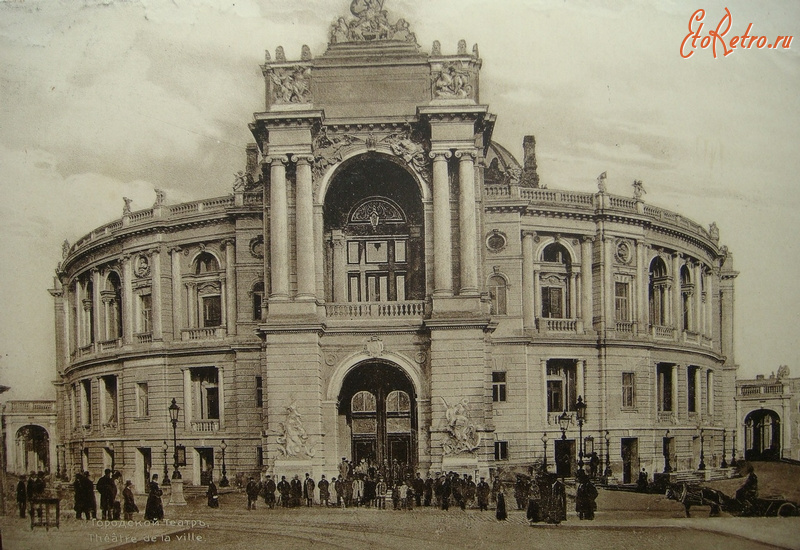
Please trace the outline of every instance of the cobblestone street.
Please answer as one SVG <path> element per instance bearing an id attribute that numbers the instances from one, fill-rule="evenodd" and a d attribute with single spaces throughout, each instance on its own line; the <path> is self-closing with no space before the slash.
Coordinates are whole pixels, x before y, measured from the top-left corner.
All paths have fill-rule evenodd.
<path id="1" fill-rule="evenodd" d="M 3 548 L 10 550 L 34 548 L 85 549 L 158 547 L 167 548 L 219 548 L 243 550 L 266 546 L 286 549 L 317 548 L 387 548 L 391 549 L 430 548 L 454 549 L 590 547 L 594 549 L 640 549 L 685 548 L 722 549 L 799 548 L 800 518 L 707 518 L 708 507 L 696 507 L 691 518 L 684 518 L 682 506 L 661 496 L 609 491 L 600 491 L 598 518 L 592 522 L 579 521 L 573 512 L 567 521 L 557 526 L 540 524 L 529 526 L 522 511 L 510 510 L 508 521 L 496 522 L 493 512 L 454 509 L 443 511 L 429 508 L 401 511 L 367 509 L 308 508 L 267 510 L 260 502 L 257 511 L 247 511 L 244 494 L 224 493 L 218 510 L 207 509 L 204 499 L 191 500 L 187 507 L 165 507 L 169 524 L 155 527 L 104 526 L 64 517 L 60 529 L 30 531 L 27 523 L 8 515 L 2 519 Z M 196 522 L 194 528 L 186 528 L 190 521 Z"/>

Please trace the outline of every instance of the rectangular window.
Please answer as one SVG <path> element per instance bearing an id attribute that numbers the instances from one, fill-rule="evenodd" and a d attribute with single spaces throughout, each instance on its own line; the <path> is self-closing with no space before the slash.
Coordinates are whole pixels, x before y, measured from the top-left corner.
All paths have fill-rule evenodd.
<path id="1" fill-rule="evenodd" d="M 105 424 L 114 424 L 117 422 L 118 408 L 118 396 L 117 377 L 113 376 L 106 376 L 102 378 L 102 406 L 102 422 Z"/>
<path id="2" fill-rule="evenodd" d="M 152 294 L 142 294 L 140 297 L 140 320 L 139 333 L 148 333 L 152 331 L 151 321 L 152 317 Z"/>
<path id="3" fill-rule="evenodd" d="M 360 243 L 356 241 L 348 241 L 347 245 L 348 259 L 348 264 L 356 264 L 356 265 L 360 263 L 360 256 L 359 249 Z"/>
<path id="4" fill-rule="evenodd" d="M 207 296 L 202 298 L 203 312 L 203 327 L 217 327 L 222 324 L 221 305 L 221 297 L 217 295 L 215 296 Z"/>
<path id="5" fill-rule="evenodd" d="M 506 372 L 492 372 L 492 393 L 494 402 L 506 402 Z"/>
<path id="6" fill-rule="evenodd" d="M 257 446 L 256 449 L 256 465 L 259 469 L 260 468 L 264 466 L 263 447 L 261 446 Z"/>
<path id="7" fill-rule="evenodd" d="M 508 442 L 504 441 L 495 441 L 494 448 L 495 460 L 508 460 Z"/>
<path id="8" fill-rule="evenodd" d="M 692 413 L 697 412 L 698 408 L 697 405 L 698 391 L 697 385 L 698 367 L 694 366 L 689 366 L 687 369 L 687 382 L 688 386 L 687 391 L 687 410 Z"/>
<path id="9" fill-rule="evenodd" d="M 367 275 L 367 301 L 374 302 L 384 302 L 388 301 L 388 277 L 385 273 L 378 275 Z"/>
<path id="10" fill-rule="evenodd" d="M 406 278 L 405 274 L 397 274 L 395 279 L 396 285 L 396 301 L 406 301 L 405 290 Z"/>
<path id="11" fill-rule="evenodd" d="M 672 379 L 672 372 L 673 366 L 666 364 L 659 364 L 657 367 L 658 410 L 662 412 L 673 412 L 672 401 L 673 390 Z"/>
<path id="12" fill-rule="evenodd" d="M 263 381 L 262 376 L 256 376 L 255 379 L 256 390 L 255 391 L 255 403 L 257 408 L 263 408 Z"/>
<path id="13" fill-rule="evenodd" d="M 92 423 L 92 395 L 91 380 L 82 380 L 81 383 L 81 424 L 84 426 L 90 426 Z"/>
<path id="14" fill-rule="evenodd" d="M 206 411 L 208 419 L 219 419 L 219 387 L 206 387 Z"/>
<path id="15" fill-rule="evenodd" d="M 147 382 L 138 382 L 136 387 L 137 409 L 137 417 L 142 418 L 149 416 L 149 391 Z"/>
<path id="16" fill-rule="evenodd" d="M 622 372 L 622 408 L 627 409 L 631 409 L 635 407 L 635 375 L 631 372 Z"/>
<path id="17" fill-rule="evenodd" d="M 350 274 L 348 278 L 348 286 L 349 298 L 348 296 L 350 302 L 361 302 L 360 283 L 360 276 L 356 274 Z"/>
<path id="18" fill-rule="evenodd" d="M 366 263 L 388 263 L 388 246 L 387 241 L 372 241 L 367 243 L 365 247 L 366 251 Z"/>
<path id="19" fill-rule="evenodd" d="M 630 321 L 629 298 L 629 284 L 625 282 L 615 282 L 615 310 L 616 320 L 622 322 L 626 322 Z"/>
<path id="20" fill-rule="evenodd" d="M 542 287 L 542 318 L 564 318 L 563 297 L 563 289 L 559 287 Z"/>
<path id="21" fill-rule="evenodd" d="M 713 371 L 709 370 L 706 374 L 706 412 L 709 416 L 714 414 L 714 375 Z"/>
<path id="22" fill-rule="evenodd" d="M 565 410 L 563 404 L 563 388 L 561 380 L 547 380 L 547 394 L 548 412 L 561 412 Z"/>

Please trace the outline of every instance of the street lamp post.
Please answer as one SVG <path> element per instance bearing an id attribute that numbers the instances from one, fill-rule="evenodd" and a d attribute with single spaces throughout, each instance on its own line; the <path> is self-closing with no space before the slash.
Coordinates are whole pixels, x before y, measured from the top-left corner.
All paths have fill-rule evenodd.
<path id="1" fill-rule="evenodd" d="M 543 456 L 542 469 L 545 473 L 547 470 L 547 449 L 548 437 L 546 432 L 543 432 L 543 434 L 541 438 L 543 445 L 544 452 Z"/>
<path id="2" fill-rule="evenodd" d="M 663 445 L 664 467 L 663 473 L 668 473 L 671 471 L 671 467 L 669 453 L 669 437 L 671 431 L 667 430 L 664 436 Z"/>
<path id="3" fill-rule="evenodd" d="M 570 417 L 565 410 L 558 418 L 558 422 L 562 433 L 561 440 L 566 440 L 566 431 L 571 421 L 571 417 Z"/>
<path id="4" fill-rule="evenodd" d="M 168 450 L 168 444 L 165 439 L 162 446 L 164 457 L 164 462 L 163 485 L 170 485 L 170 482 L 168 470 L 167 454 Z"/>
<path id="5" fill-rule="evenodd" d="M 108 447 L 110 452 L 111 463 L 111 467 L 112 473 L 115 469 L 115 446 L 114 441 L 110 442 Z"/>
<path id="6" fill-rule="evenodd" d="M 735 456 L 736 454 L 736 438 L 737 432 L 736 427 L 733 431 L 732 453 L 730 464 L 731 467 L 735 467 L 737 464 Z"/>
<path id="7" fill-rule="evenodd" d="M 721 466 L 723 468 L 727 468 L 728 464 L 725 456 L 726 454 L 726 430 L 724 427 L 723 432 L 723 448 Z"/>
<path id="8" fill-rule="evenodd" d="M 606 465 L 604 473 L 604 477 L 608 478 L 612 476 L 612 471 L 610 465 L 610 434 L 608 430 L 606 430 L 604 438 L 606 443 Z"/>
<path id="9" fill-rule="evenodd" d="M 181 475 L 179 471 L 179 460 L 176 433 L 180 408 L 177 404 L 174 397 L 171 404 L 168 409 L 173 428 L 174 464 L 174 471 L 172 477 L 170 501 L 169 505 L 187 505 L 183 493 L 183 483 Z"/>
<path id="10" fill-rule="evenodd" d="M 698 466 L 698 470 L 705 470 L 706 466 L 704 460 L 704 430 L 702 427 L 700 430 L 700 441 L 701 445 L 700 454 L 700 462 Z"/>
<path id="11" fill-rule="evenodd" d="M 222 453 L 222 477 L 220 481 L 220 487 L 229 487 L 229 482 L 226 476 L 226 472 L 225 451 L 227 446 L 224 440 L 222 440 L 220 445 Z"/>
<path id="12" fill-rule="evenodd" d="M 584 455 L 584 443 L 582 433 L 582 427 L 585 420 L 585 413 L 586 405 L 581 396 L 578 396 L 576 407 L 577 421 L 579 429 L 579 469 L 582 473 L 584 469 L 584 463 L 583 459 Z"/>

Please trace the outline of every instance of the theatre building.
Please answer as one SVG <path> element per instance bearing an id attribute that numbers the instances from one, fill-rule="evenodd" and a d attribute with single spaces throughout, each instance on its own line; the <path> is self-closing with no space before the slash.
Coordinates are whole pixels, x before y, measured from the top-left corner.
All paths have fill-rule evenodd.
<path id="1" fill-rule="evenodd" d="M 52 294 L 55 300 L 59 430 L 69 471 L 116 466 L 141 489 L 148 473 L 172 472 L 173 438 L 186 449 L 185 482 L 194 486 L 222 476 L 223 458 L 227 477 L 264 471 L 334 476 L 341 458 L 402 465 L 426 473 L 444 469 L 471 472 L 546 463 L 549 469 L 573 474 L 582 453 L 597 452 L 618 480 L 631 481 L 639 470 L 715 468 L 731 452 L 730 435 L 734 420 L 733 290 L 736 273 L 714 223 L 707 228 L 678 214 L 643 202 L 641 182 L 635 182 L 631 198 L 608 194 L 601 176 L 596 193 L 560 189 L 556 180 L 540 185 L 533 137 L 524 138 L 522 163 L 492 138 L 496 117 L 480 94 L 480 52 L 464 42 L 422 48 L 406 22 L 368 2 L 354 2 L 349 13 L 331 26 L 327 50 L 314 56 L 307 46 L 288 59 L 282 48 L 267 53 L 263 69 L 266 103 L 249 124 L 256 143 L 246 147 L 245 162 L 230 195 L 173 205 L 158 191 L 152 208 L 132 211 L 126 202 L 122 217 L 65 246 Z M 168 410 L 173 398 L 179 411 L 174 435 Z"/>

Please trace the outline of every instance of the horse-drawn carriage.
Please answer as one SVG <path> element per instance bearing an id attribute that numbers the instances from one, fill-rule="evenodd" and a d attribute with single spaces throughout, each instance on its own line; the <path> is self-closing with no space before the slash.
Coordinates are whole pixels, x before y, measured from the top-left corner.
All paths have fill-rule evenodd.
<path id="1" fill-rule="evenodd" d="M 685 508 L 686 517 L 690 517 L 690 506 L 710 506 L 710 517 L 718 516 L 722 510 L 735 516 L 748 517 L 787 517 L 800 515 L 798 503 L 790 501 L 778 496 L 774 496 L 759 498 L 739 499 L 729 497 L 719 490 L 697 484 L 677 483 L 669 486 L 666 492 L 667 498 L 680 502 Z"/>

